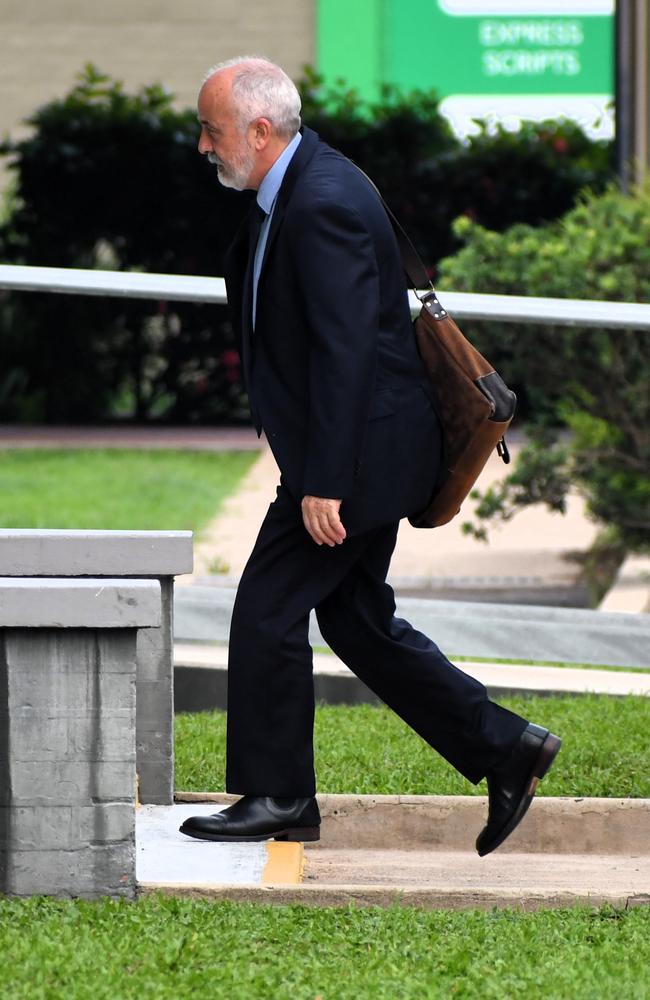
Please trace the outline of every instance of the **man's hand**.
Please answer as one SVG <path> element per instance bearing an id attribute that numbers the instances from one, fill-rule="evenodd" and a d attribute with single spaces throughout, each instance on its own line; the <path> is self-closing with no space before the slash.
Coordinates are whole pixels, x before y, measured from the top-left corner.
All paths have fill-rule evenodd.
<path id="1" fill-rule="evenodd" d="M 303 498 L 301 506 L 304 525 L 313 540 L 319 545 L 325 544 L 332 546 L 342 543 L 346 537 L 346 532 L 339 516 L 339 512 L 342 500 L 316 497 L 307 495 Z"/>

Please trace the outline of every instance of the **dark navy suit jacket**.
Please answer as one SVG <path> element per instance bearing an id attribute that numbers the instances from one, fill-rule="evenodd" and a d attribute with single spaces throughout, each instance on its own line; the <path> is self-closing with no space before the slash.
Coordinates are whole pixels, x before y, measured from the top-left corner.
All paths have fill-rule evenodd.
<path id="1" fill-rule="evenodd" d="M 250 328 L 252 281 L 246 265 L 249 257 L 249 223 L 243 222 L 226 259 L 226 284 L 233 322 L 238 334 L 245 380 L 256 430 L 264 429 L 286 486 L 298 503 L 305 494 L 342 499 L 341 517 L 349 535 L 397 520 L 424 508 L 433 490 L 440 454 L 440 428 L 430 400 L 413 333 L 404 274 L 394 233 L 378 196 L 360 172 L 345 157 L 321 141 L 316 133 L 304 126 L 303 138 L 286 171 L 275 206 L 258 286 L 255 332 Z"/>

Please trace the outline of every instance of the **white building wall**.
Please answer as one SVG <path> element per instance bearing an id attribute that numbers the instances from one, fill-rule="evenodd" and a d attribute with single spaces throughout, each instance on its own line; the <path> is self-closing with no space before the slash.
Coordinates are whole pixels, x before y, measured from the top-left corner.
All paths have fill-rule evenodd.
<path id="1" fill-rule="evenodd" d="M 23 130 L 19 123 L 39 106 L 71 89 L 76 73 L 88 62 L 124 82 L 127 89 L 162 81 L 176 96 L 178 107 L 193 106 L 203 74 L 213 63 L 243 53 L 263 54 L 280 63 L 295 78 L 304 64 L 315 60 L 315 0 L 148 0 L 0 0 L 0 134 L 19 135 Z"/>

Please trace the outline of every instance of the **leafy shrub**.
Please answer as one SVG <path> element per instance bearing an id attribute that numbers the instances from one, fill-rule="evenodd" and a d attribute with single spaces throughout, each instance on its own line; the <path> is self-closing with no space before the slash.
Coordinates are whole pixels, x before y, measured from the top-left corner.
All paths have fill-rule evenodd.
<path id="1" fill-rule="evenodd" d="M 642 330 L 575 327 L 560 328 L 518 324 L 464 324 L 469 335 L 512 384 L 525 391 L 529 419 L 536 427 L 531 446 L 524 450 L 512 475 L 482 498 L 478 516 L 508 518 L 521 506 L 543 500 L 556 509 L 562 509 L 570 483 L 580 484 L 593 516 L 615 528 L 619 539 L 629 548 L 642 549 L 650 545 L 650 397 L 647 380 L 650 368 L 650 332 Z M 626 196 L 612 186 L 601 195 L 586 194 L 563 219 L 539 228 L 517 225 L 503 233 L 494 233 L 465 218 L 456 222 L 455 233 L 466 242 L 463 250 L 441 263 L 442 280 L 454 289 L 478 292 L 638 302 L 650 302 L 650 183 Z"/>
<path id="2" fill-rule="evenodd" d="M 571 208 L 583 187 L 601 191 L 614 174 L 613 143 L 589 140 L 577 125 L 569 121 L 526 122 L 515 132 L 499 127 L 492 131 L 485 128 L 462 144 L 455 136 L 439 110 L 439 99 L 434 91 L 403 92 L 390 85 L 383 86 L 379 102 L 365 101 L 342 80 L 328 88 L 320 75 L 308 70 L 300 84 L 304 119 L 326 141 L 349 156 L 375 180 L 385 198 L 410 235 L 434 277 L 438 261 L 462 245 L 453 230 L 453 221 L 462 214 L 494 230 L 504 230 L 517 221 L 535 225 L 558 217 Z"/>
<path id="3" fill-rule="evenodd" d="M 17 176 L 14 211 L 0 231 L 0 252 L 6 261 L 38 265 L 196 274 L 223 274 L 223 254 L 249 202 L 218 184 L 215 169 L 196 153 L 198 132 L 195 112 L 173 110 L 170 96 L 160 87 L 146 87 L 134 95 L 125 94 L 120 84 L 90 68 L 66 97 L 41 108 L 30 120 L 35 132 L 25 140 L 4 146 Z M 245 403 L 233 338 L 225 307 L 76 296 L 18 294 L 5 297 L 0 319 L 5 371 L 13 372 L 13 382 L 0 393 L 0 418 L 75 422 L 105 418 L 114 407 L 125 406 L 139 420 L 155 417 L 178 421 L 245 419 Z"/>
<path id="4" fill-rule="evenodd" d="M 156 85 L 132 94 L 90 66 L 70 93 L 38 110 L 30 120 L 34 132 L 26 139 L 3 146 L 15 177 L 14 208 L 0 224 L 0 255 L 5 261 L 41 265 L 215 275 L 223 274 L 223 255 L 252 197 L 227 190 L 217 182 L 215 170 L 195 151 L 198 134 L 195 110 L 175 111 L 169 94 Z M 0 420 L 96 421 L 116 416 L 184 422 L 219 422 L 246 419 L 245 401 L 233 336 L 225 308 L 176 303 L 24 293 L 0 297 L 0 329 L 4 362 L 0 385 Z M 494 227 L 522 220 L 536 224 L 566 209 L 584 184 L 602 187 L 611 169 L 611 144 L 590 143 L 574 125 L 527 125 L 518 133 L 481 134 L 464 146 L 451 133 L 433 93 L 404 94 L 387 87 L 378 103 L 367 104 L 341 82 L 328 89 L 317 75 L 308 71 L 301 84 L 305 121 L 367 170 L 413 237 L 433 273 L 438 260 L 461 244 L 450 223 L 460 212 Z"/>

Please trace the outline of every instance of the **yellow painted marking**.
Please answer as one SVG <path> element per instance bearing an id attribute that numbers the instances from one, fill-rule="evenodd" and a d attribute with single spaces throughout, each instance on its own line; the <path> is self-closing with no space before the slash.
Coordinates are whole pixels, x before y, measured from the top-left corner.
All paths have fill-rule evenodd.
<path id="1" fill-rule="evenodd" d="M 301 882 L 304 866 L 304 848 L 302 843 L 296 842 L 286 842 L 270 841 L 267 845 L 267 862 L 262 874 L 262 885 L 276 884 L 297 884 Z"/>

